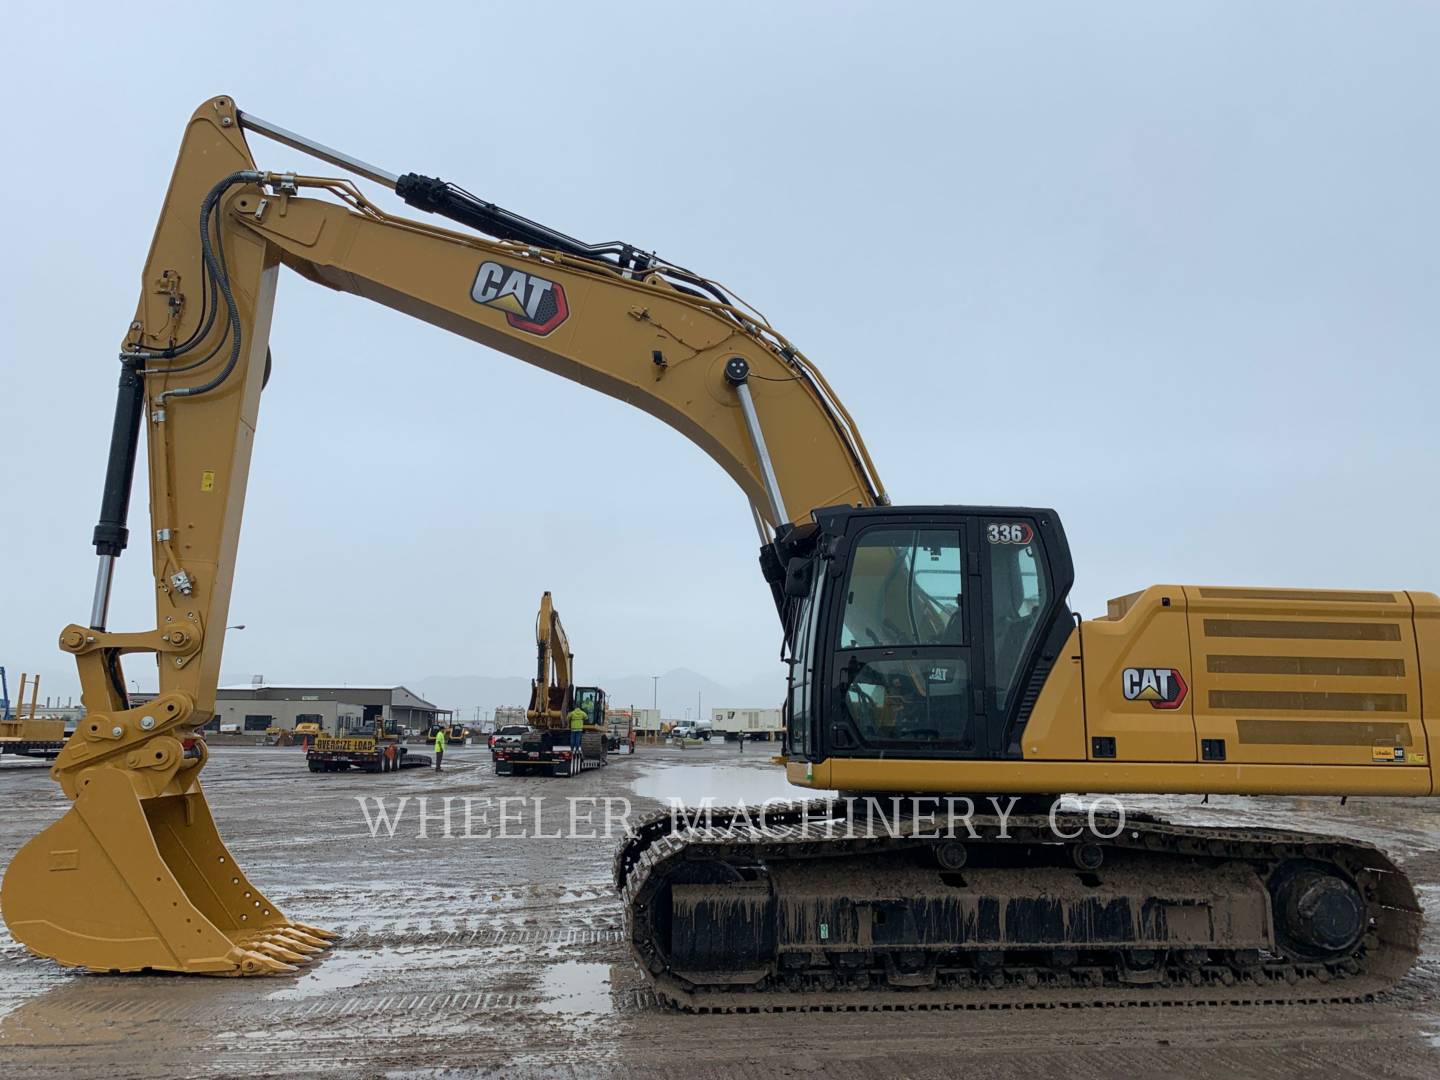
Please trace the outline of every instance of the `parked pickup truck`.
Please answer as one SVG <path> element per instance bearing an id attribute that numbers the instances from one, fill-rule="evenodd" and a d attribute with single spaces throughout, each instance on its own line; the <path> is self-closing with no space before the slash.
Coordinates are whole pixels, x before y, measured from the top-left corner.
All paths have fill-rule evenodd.
<path id="1" fill-rule="evenodd" d="M 529 729 L 527 725 L 507 725 L 501 727 L 489 736 L 489 747 L 493 752 L 497 747 L 501 748 L 516 747 L 520 746 L 520 739 Z"/>

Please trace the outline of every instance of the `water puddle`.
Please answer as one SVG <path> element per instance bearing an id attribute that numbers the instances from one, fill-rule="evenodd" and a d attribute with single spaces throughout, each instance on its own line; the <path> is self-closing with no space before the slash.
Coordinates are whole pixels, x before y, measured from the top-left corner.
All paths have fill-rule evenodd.
<path id="1" fill-rule="evenodd" d="M 357 986 L 377 970 L 381 954 L 370 950 L 351 953 L 337 953 L 323 958 L 296 978 L 294 985 L 266 995 L 266 1000 L 278 1001 L 299 1000 L 320 995 L 334 990 Z"/>
<path id="2" fill-rule="evenodd" d="M 545 997 L 536 1007 L 542 1012 L 552 1014 L 599 1013 L 612 1013 L 614 1009 L 610 989 L 611 964 L 579 961 L 566 961 L 549 965 L 542 970 L 538 988 Z"/>
<path id="3" fill-rule="evenodd" d="M 392 971 L 413 969 L 420 963 L 433 972 L 463 967 L 472 962 L 472 957 L 460 951 L 428 949 L 422 951 L 412 947 L 402 946 L 380 949 L 339 950 L 323 958 L 293 978 L 293 984 L 265 996 L 267 1001 L 293 1001 L 313 998 L 338 990 L 348 989 L 385 978 Z"/>
<path id="4" fill-rule="evenodd" d="M 797 787 L 789 783 L 783 768 L 757 761 L 754 765 L 731 764 L 651 766 L 629 785 L 634 793 L 664 802 L 679 800 L 686 806 L 701 805 L 708 797 L 714 805 L 732 805 L 739 802 L 757 806 L 768 799 L 790 800 L 825 797 L 836 793 Z"/>

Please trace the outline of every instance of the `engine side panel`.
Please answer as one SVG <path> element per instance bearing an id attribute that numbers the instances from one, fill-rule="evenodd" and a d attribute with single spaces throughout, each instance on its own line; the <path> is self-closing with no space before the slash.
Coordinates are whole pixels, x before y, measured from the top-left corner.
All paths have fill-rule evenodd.
<path id="1" fill-rule="evenodd" d="M 1425 735 L 1421 720 L 1418 654 L 1410 600 L 1406 593 L 1186 586 L 1194 669 L 1192 684 L 1197 739 L 1223 742 L 1225 760 L 1245 763 L 1334 765 L 1389 768 L 1429 766 Z"/>

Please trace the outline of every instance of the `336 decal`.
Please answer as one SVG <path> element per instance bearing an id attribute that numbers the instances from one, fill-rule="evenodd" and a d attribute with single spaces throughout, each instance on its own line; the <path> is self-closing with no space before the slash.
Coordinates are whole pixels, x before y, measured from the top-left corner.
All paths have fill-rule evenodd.
<path id="1" fill-rule="evenodd" d="M 1022 545 L 1029 544 L 1033 539 L 1033 529 L 1029 524 L 1022 522 L 1012 523 L 989 523 L 986 527 L 987 541 L 992 544 L 1009 544 Z"/>

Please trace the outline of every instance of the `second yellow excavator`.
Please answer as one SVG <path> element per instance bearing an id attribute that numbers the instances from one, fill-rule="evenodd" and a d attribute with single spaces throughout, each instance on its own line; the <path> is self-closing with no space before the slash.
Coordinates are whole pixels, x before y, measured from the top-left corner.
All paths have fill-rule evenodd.
<path id="1" fill-rule="evenodd" d="M 760 565 L 779 612 L 790 670 L 784 765 L 793 784 L 865 797 L 647 819 L 616 854 L 616 885 L 627 901 L 631 948 L 662 999 L 696 1010 L 1330 1000 L 1359 998 L 1395 983 L 1415 958 L 1422 916 L 1411 884 L 1380 851 L 1355 841 L 1288 831 L 1185 827 L 1131 814 L 1057 812 L 1051 797 L 1061 792 L 1415 796 L 1435 794 L 1434 739 L 1440 739 L 1440 601 L 1433 592 L 1156 585 L 1115 600 L 1104 617 L 1081 621 L 1066 605 L 1075 570 L 1058 514 L 1038 506 L 890 505 L 852 420 L 816 367 L 761 316 L 705 277 L 627 243 L 588 245 L 423 174 L 394 174 L 259 119 L 218 96 L 190 118 L 120 354 L 120 385 L 96 546 L 100 561 L 90 620 L 63 629 L 59 646 L 77 659 L 87 714 L 53 769 L 73 808 L 15 855 L 0 896 L 14 938 L 63 963 L 101 969 L 265 973 L 319 946 L 323 935 L 282 915 L 240 871 L 214 829 L 199 780 L 215 691 L 279 270 L 379 303 L 633 404 L 693 440 L 742 488 L 760 533 Z M 127 634 L 107 628 L 111 572 L 127 541 L 128 500 L 141 430 L 149 437 L 150 549 L 157 603 L 155 627 Z M 348 180 L 257 169 L 245 133 L 264 135 L 383 186 L 452 229 L 388 215 Z M 159 697 L 131 703 L 120 659 L 136 652 L 159 663 Z"/>
<path id="2" fill-rule="evenodd" d="M 542 597 L 536 621 L 537 669 L 526 714 L 529 731 L 495 744 L 493 751 L 494 769 L 500 775 L 539 772 L 568 777 L 607 764 L 606 695 L 599 687 L 574 685 L 574 656 L 549 590 Z M 572 719 L 577 710 L 585 715 L 577 730 Z"/>

